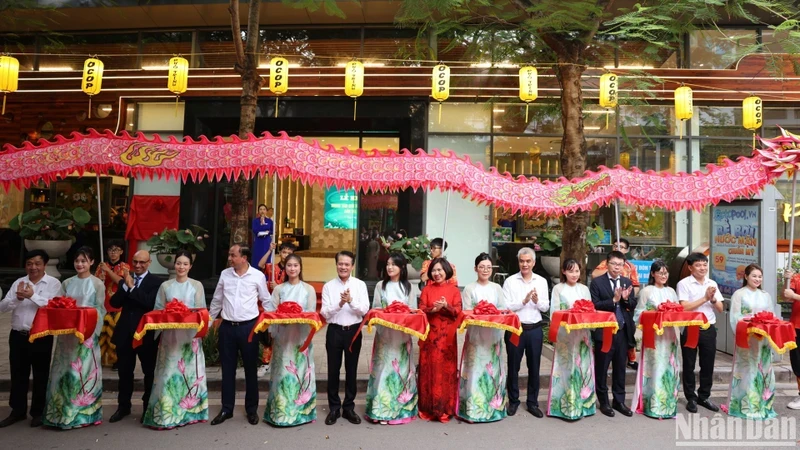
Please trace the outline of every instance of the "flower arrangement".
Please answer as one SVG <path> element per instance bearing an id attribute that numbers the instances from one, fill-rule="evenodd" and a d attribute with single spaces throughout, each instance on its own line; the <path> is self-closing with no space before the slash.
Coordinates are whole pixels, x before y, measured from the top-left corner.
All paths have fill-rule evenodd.
<path id="1" fill-rule="evenodd" d="M 24 213 L 20 213 L 9 221 L 9 228 L 18 232 L 21 238 L 29 240 L 70 240 L 90 221 L 91 217 L 87 211 L 79 207 L 70 210 L 54 207 L 46 207 L 33 209 Z"/>
<path id="2" fill-rule="evenodd" d="M 204 251 L 205 247 L 204 239 L 209 237 L 207 230 L 197 225 L 192 225 L 188 228 L 184 229 L 169 229 L 165 228 L 161 233 L 156 233 L 146 242 L 150 247 L 150 251 L 155 254 L 167 255 L 166 261 L 171 262 L 173 256 L 177 250 L 184 249 L 193 254 L 200 251 Z"/>
<path id="3" fill-rule="evenodd" d="M 431 258 L 430 241 L 427 235 L 422 235 L 412 238 L 404 238 L 390 243 L 381 237 L 382 244 L 388 247 L 388 252 L 398 252 L 404 255 L 408 262 L 417 270 L 421 270 L 424 261 Z"/>

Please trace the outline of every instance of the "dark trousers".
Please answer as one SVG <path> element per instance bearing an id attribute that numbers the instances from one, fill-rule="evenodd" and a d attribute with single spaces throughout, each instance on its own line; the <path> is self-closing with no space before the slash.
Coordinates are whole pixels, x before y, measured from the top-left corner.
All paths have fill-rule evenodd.
<path id="1" fill-rule="evenodd" d="M 362 337 L 360 333 L 354 342 L 353 338 L 357 330 L 358 324 L 345 327 L 329 323 L 326 335 L 326 347 L 328 366 L 328 401 L 331 412 L 341 409 L 352 411 L 357 391 L 357 375 L 358 361 L 362 343 Z M 345 369 L 345 395 L 343 405 L 340 399 L 339 393 L 340 371 L 343 358 Z"/>
<path id="2" fill-rule="evenodd" d="M 790 350 L 790 359 L 791 365 L 793 372 L 796 377 L 800 378 L 800 329 L 795 329 L 796 333 L 796 338 L 797 348 Z"/>
<path id="3" fill-rule="evenodd" d="M 506 349 L 508 360 L 508 366 L 507 387 L 509 403 L 519 404 L 519 393 L 518 376 L 523 355 L 525 353 L 528 371 L 527 398 L 526 403 L 529 408 L 534 406 L 538 407 L 539 379 L 539 373 L 543 340 L 543 331 L 541 327 L 522 331 L 518 347 L 510 342 L 511 333 L 505 332 Z"/>
<path id="4" fill-rule="evenodd" d="M 258 406 L 258 388 L 257 369 L 259 361 L 258 348 L 258 338 L 248 342 L 250 333 L 255 324 L 255 318 L 248 321 L 235 323 L 223 320 L 219 327 L 219 351 L 222 370 L 222 411 L 232 414 L 235 402 L 236 388 L 236 373 L 239 355 L 241 355 L 245 376 L 245 409 L 247 414 L 256 414 Z"/>
<path id="5" fill-rule="evenodd" d="M 136 362 L 137 356 L 142 367 L 142 371 L 144 375 L 144 393 L 142 397 L 144 409 L 148 404 L 154 380 L 154 373 L 156 362 L 158 346 L 158 340 L 144 340 L 142 345 L 133 350 L 132 341 L 118 343 L 116 348 L 117 356 L 117 365 L 119 382 L 118 403 L 118 409 L 125 411 L 131 411 L 131 402 L 134 386 L 134 373 L 136 366 Z"/>
<path id="6" fill-rule="evenodd" d="M 612 365 L 612 396 L 614 401 L 620 404 L 625 404 L 625 381 L 626 365 L 628 361 L 628 351 L 629 345 L 625 328 L 628 324 L 624 324 L 613 337 L 611 348 L 607 353 L 602 352 L 602 341 L 594 341 L 595 373 L 595 385 L 598 401 L 600 405 L 608 405 L 608 387 L 607 380 L 609 365 Z"/>
<path id="7" fill-rule="evenodd" d="M 715 325 L 711 325 L 707 330 L 700 330 L 699 339 L 698 344 L 696 348 L 688 348 L 682 345 L 686 343 L 686 331 L 684 330 L 681 336 L 683 367 L 683 377 L 684 393 L 687 400 L 705 400 L 709 398 L 713 382 L 713 371 L 715 362 L 717 331 Z M 698 353 L 699 351 L 700 379 L 700 386 L 695 394 L 695 376 L 694 371 Z"/>
<path id="8" fill-rule="evenodd" d="M 9 354 L 11 381 L 11 386 L 9 404 L 14 414 L 27 414 L 27 394 L 29 386 L 29 379 L 32 369 L 33 375 L 33 386 L 30 413 L 32 417 L 42 416 L 44 410 L 53 342 L 53 337 L 49 336 L 37 339 L 32 343 L 28 342 L 29 334 L 11 330 L 9 337 Z"/>

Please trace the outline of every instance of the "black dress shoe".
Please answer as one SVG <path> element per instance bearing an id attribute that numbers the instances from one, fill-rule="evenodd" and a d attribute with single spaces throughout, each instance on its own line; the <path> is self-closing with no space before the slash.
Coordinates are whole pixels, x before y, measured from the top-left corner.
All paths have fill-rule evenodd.
<path id="1" fill-rule="evenodd" d="M 42 426 L 43 424 L 42 419 L 42 415 L 33 417 L 30 423 L 30 427 L 33 428 L 37 428 Z"/>
<path id="2" fill-rule="evenodd" d="M 513 416 L 516 414 L 519 404 L 520 403 L 509 403 L 507 407 L 507 415 L 509 416 Z"/>
<path id="3" fill-rule="evenodd" d="M 697 404 L 704 407 L 709 410 L 713 412 L 717 412 L 719 411 L 719 407 L 711 401 L 708 399 L 702 399 L 697 402 Z"/>
<path id="4" fill-rule="evenodd" d="M 12 412 L 5 420 L 0 421 L 0 428 L 7 427 L 17 422 L 24 420 L 26 417 L 26 413 L 16 413 Z"/>
<path id="5" fill-rule="evenodd" d="M 543 417 L 543 413 L 538 406 L 534 406 L 532 407 L 528 407 L 527 409 L 530 414 L 537 418 L 541 418 Z"/>
<path id="6" fill-rule="evenodd" d="M 361 418 L 352 410 L 344 410 L 343 414 L 342 412 L 342 417 L 349 421 L 350 423 L 355 424 L 357 425 L 361 423 Z"/>
<path id="7" fill-rule="evenodd" d="M 615 401 L 615 402 L 612 403 L 613 410 L 614 409 L 622 414 L 627 417 L 631 417 L 633 413 L 632 412 L 625 404 L 619 403 Z"/>
<path id="8" fill-rule="evenodd" d="M 638 362 L 634 361 L 631 361 L 627 363 L 627 366 L 633 370 L 638 370 L 639 365 Z"/>
<path id="9" fill-rule="evenodd" d="M 125 417 L 131 414 L 131 410 L 123 410 L 119 409 L 113 413 L 109 420 L 110 423 L 114 423 L 119 421 L 123 419 Z"/>
<path id="10" fill-rule="evenodd" d="M 257 425 L 259 421 L 258 415 L 254 413 L 250 414 L 247 414 L 247 418 L 248 422 L 252 425 Z"/>
<path id="11" fill-rule="evenodd" d="M 331 425 L 335 424 L 337 420 L 340 416 L 340 412 L 338 409 L 334 411 L 332 411 L 326 416 L 325 423 L 327 425 Z"/>
<path id="12" fill-rule="evenodd" d="M 222 423 L 232 417 L 232 413 L 222 411 L 211 421 L 211 425 L 217 425 Z"/>
<path id="13" fill-rule="evenodd" d="M 613 409 L 607 404 L 601 404 L 599 408 L 602 414 L 603 414 L 609 417 L 614 417 L 615 413 Z"/>
<path id="14" fill-rule="evenodd" d="M 697 413 L 697 404 L 696 400 L 688 400 L 686 408 L 690 413 Z"/>

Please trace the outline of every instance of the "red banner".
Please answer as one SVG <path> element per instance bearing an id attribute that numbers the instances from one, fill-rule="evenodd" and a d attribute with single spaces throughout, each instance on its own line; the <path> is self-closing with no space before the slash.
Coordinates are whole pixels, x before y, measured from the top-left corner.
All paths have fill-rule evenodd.
<path id="1" fill-rule="evenodd" d="M 784 321 L 779 319 L 769 312 L 764 311 L 756 314 L 753 317 L 741 319 L 737 324 L 736 331 L 736 346 L 745 349 L 749 348 L 748 337 L 753 336 L 767 338 L 773 349 L 779 354 L 783 354 L 787 350 L 791 350 L 797 347 L 795 340 L 795 328 L 790 322 Z"/>
<path id="2" fill-rule="evenodd" d="M 475 326 L 499 329 L 511 333 L 510 342 L 515 345 L 519 345 L 519 337 L 522 333 L 522 326 L 518 316 L 514 313 L 509 311 L 498 311 L 497 314 L 479 314 L 474 310 L 467 310 L 462 312 L 459 318 L 459 330 L 463 332 L 468 326 Z M 478 312 L 482 312 L 479 308 Z"/>
<path id="3" fill-rule="evenodd" d="M 605 311 L 596 311 L 593 304 L 590 300 L 577 300 L 570 310 L 562 310 L 554 312 L 551 318 L 551 323 L 548 338 L 552 343 L 556 343 L 559 328 L 564 327 L 568 332 L 579 329 L 588 329 L 603 328 L 603 345 L 601 349 L 602 352 L 607 352 L 611 349 L 612 341 L 612 335 L 618 331 L 619 327 L 614 313 Z"/>
<path id="4" fill-rule="evenodd" d="M 74 307 L 74 302 L 72 307 L 42 307 L 38 309 L 31 328 L 29 338 L 29 343 L 39 338 L 52 335 L 54 336 L 58 335 L 73 334 L 82 342 L 93 335 L 98 319 L 98 314 L 96 309 L 91 307 Z"/>
<path id="5" fill-rule="evenodd" d="M 684 346 L 690 348 L 696 348 L 699 338 L 699 328 L 706 329 L 710 326 L 705 316 L 702 312 L 692 311 L 645 311 L 641 313 L 639 329 L 642 329 L 642 344 L 644 348 L 655 349 L 655 334 L 663 335 L 664 328 L 671 326 L 687 327 L 687 339 Z"/>
<path id="6" fill-rule="evenodd" d="M 249 340 L 252 340 L 254 334 L 266 331 L 270 325 L 290 325 L 303 324 L 310 325 L 311 330 L 308 336 L 299 350 L 304 351 L 308 348 L 315 334 L 324 324 L 321 316 L 316 312 L 299 312 L 285 313 L 276 311 L 272 312 L 263 311 L 256 320 L 256 324 L 250 334 Z M 282 306 L 288 303 L 295 303 L 293 302 L 286 302 L 281 304 Z"/>
<path id="7" fill-rule="evenodd" d="M 209 317 L 208 310 L 204 308 L 190 309 L 183 312 L 173 312 L 165 310 L 152 311 L 144 314 L 134 334 L 133 348 L 139 347 L 142 343 L 142 339 L 145 335 L 147 331 L 154 330 L 185 329 L 193 329 L 198 331 L 194 338 L 201 338 L 205 336 L 208 330 L 209 322 Z"/>

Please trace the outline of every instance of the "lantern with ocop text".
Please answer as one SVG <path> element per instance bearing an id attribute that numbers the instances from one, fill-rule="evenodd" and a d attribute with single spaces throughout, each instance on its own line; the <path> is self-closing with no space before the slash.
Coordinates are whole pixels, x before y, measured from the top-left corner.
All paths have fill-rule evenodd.
<path id="1" fill-rule="evenodd" d="M 618 100 L 618 78 L 616 74 L 610 73 L 606 73 L 600 76 L 599 85 L 599 105 L 604 108 L 609 109 L 617 108 Z M 609 115 L 607 112 L 606 117 L 606 130 L 609 126 Z"/>
<path id="2" fill-rule="evenodd" d="M 682 138 L 682 136 L 684 121 L 691 119 L 693 115 L 693 97 L 692 89 L 687 86 L 681 86 L 676 89 L 674 94 L 676 119 L 680 121 L 679 138 Z"/>
<path id="3" fill-rule="evenodd" d="M 528 124 L 529 108 L 530 103 L 538 98 L 538 72 L 536 68 L 531 66 L 526 66 L 519 69 L 519 98 L 526 103 L 526 110 L 525 123 Z"/>
<path id="4" fill-rule="evenodd" d="M 439 64 L 432 69 L 432 88 L 431 95 L 435 100 L 439 102 L 438 121 L 441 124 L 441 118 L 442 102 L 449 98 L 450 88 L 450 69 L 447 65 Z"/>
<path id="5" fill-rule="evenodd" d="M 349 61 L 345 67 L 345 94 L 353 98 L 354 100 L 354 122 L 356 119 L 357 98 L 363 94 L 364 88 L 364 65 L 359 61 Z"/>
<path id="6" fill-rule="evenodd" d="M 88 118 L 91 118 L 91 113 L 92 97 L 100 92 L 102 88 L 102 82 L 104 67 L 104 63 L 100 60 L 93 57 L 86 60 L 84 64 L 82 79 L 82 91 L 88 95 L 89 95 L 89 107 Z"/>
<path id="7" fill-rule="evenodd" d="M 763 102 L 758 96 L 749 96 L 743 100 L 743 126 L 745 129 L 753 131 L 753 148 L 755 149 L 756 132 L 763 124 Z"/>
<path id="8" fill-rule="evenodd" d="M 168 88 L 172 93 L 176 94 L 176 108 L 175 113 L 177 116 L 177 108 L 180 94 L 186 92 L 188 84 L 188 61 L 184 58 L 180 56 L 175 56 L 169 60 L 168 79 Z"/>
<path id="9" fill-rule="evenodd" d="M 285 58 L 275 57 L 270 60 L 269 90 L 276 95 L 275 104 L 275 117 L 278 117 L 279 96 L 286 93 L 288 90 L 289 64 Z"/>
<path id="10" fill-rule="evenodd" d="M 0 56 L 0 89 L 3 93 L 3 100 L 0 115 L 5 115 L 6 98 L 6 94 L 16 91 L 18 87 L 19 66 L 19 62 L 15 57 L 5 56 Z"/>

